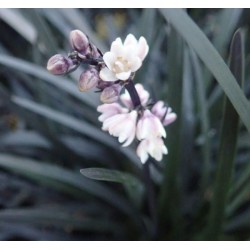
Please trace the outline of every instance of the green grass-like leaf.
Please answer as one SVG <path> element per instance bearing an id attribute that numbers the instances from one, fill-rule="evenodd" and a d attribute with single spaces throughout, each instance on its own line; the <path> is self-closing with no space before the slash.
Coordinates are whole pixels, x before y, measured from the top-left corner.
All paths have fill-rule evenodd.
<path id="1" fill-rule="evenodd" d="M 114 170 L 99 168 L 87 168 L 85 169 L 81 169 L 80 172 L 86 177 L 95 180 L 114 182 L 117 182 L 123 184 L 129 195 L 138 207 L 140 205 L 144 191 L 144 187 L 139 179 L 132 175 L 131 174 L 122 172 L 123 171 Z"/>
<path id="2" fill-rule="evenodd" d="M 194 50 L 198 55 L 211 72 L 223 89 L 228 98 L 236 110 L 244 124 L 250 133 L 250 106 L 249 102 L 244 95 L 237 82 L 235 78 L 221 57 L 208 39 L 200 29 L 184 11 L 180 9 L 161 9 L 160 11 L 167 21 L 169 21 L 177 31 L 184 39 Z"/>
<path id="3" fill-rule="evenodd" d="M 0 154 L 0 168 L 13 172 L 15 172 L 19 174 L 46 184 L 55 188 L 59 190 L 63 190 L 70 193 L 73 190 L 83 191 L 82 195 L 86 192 L 96 196 L 120 209 L 127 214 L 133 215 L 134 213 L 127 201 L 113 191 L 110 190 L 106 187 L 98 183 L 85 179 L 77 173 L 64 169 L 60 166 L 42 162 L 40 162 L 22 157 L 6 154 Z"/>
<path id="4" fill-rule="evenodd" d="M 214 186 L 214 193 L 211 205 L 211 210 L 208 225 L 208 231 L 205 239 L 214 240 L 218 240 L 220 237 L 223 224 L 225 216 L 225 209 L 228 196 L 228 193 L 231 181 L 233 168 L 234 168 L 234 160 L 236 151 L 239 123 L 239 118 L 237 113 L 232 105 L 226 97 L 224 107 L 223 122 L 221 131 L 221 135 L 218 158 L 218 164 L 216 174 L 216 178 Z M 235 34 L 232 40 L 230 54 L 230 68 L 232 72 L 241 85 L 243 85 L 244 77 L 244 56 L 243 39 L 242 34 L 239 29 Z"/>

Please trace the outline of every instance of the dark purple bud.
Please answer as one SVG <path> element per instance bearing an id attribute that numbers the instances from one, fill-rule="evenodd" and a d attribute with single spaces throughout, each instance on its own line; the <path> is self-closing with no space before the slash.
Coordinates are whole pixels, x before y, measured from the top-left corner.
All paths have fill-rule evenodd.
<path id="1" fill-rule="evenodd" d="M 111 103 L 116 102 L 119 98 L 120 92 L 122 88 L 119 84 L 114 84 L 111 86 L 107 87 L 103 90 L 101 94 L 100 99 L 103 103 Z"/>
<path id="2" fill-rule="evenodd" d="M 71 66 L 73 65 L 72 61 L 69 59 L 60 54 L 57 54 L 53 56 L 48 60 L 47 66 L 47 70 L 51 73 L 55 75 L 59 75 L 66 74 Z"/>
<path id="3" fill-rule="evenodd" d="M 73 49 L 79 52 L 84 55 L 86 55 L 89 51 L 89 42 L 88 38 L 82 31 L 78 30 L 74 30 L 70 32 L 70 42 Z"/>
<path id="4" fill-rule="evenodd" d="M 79 84 L 79 90 L 83 92 L 87 91 L 97 86 L 99 79 L 98 73 L 96 69 L 92 68 L 87 70 L 80 75 Z"/>

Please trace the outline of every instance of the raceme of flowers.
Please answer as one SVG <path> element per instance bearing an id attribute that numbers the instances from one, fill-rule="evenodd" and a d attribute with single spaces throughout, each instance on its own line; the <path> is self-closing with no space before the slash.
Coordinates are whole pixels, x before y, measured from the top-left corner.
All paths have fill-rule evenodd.
<path id="1" fill-rule="evenodd" d="M 173 113 L 171 109 L 166 107 L 162 101 L 159 101 L 153 105 L 151 109 L 147 108 L 149 100 L 149 93 L 145 90 L 141 84 L 137 83 L 135 87 L 139 96 L 142 106 L 140 110 L 134 110 L 131 98 L 127 90 L 126 89 L 125 93 L 120 95 L 120 100 L 121 104 L 117 102 L 109 104 L 103 104 L 98 106 L 97 110 L 102 113 L 99 117 L 99 121 L 103 122 L 102 130 L 109 132 L 112 136 L 118 137 L 119 142 L 123 144 L 124 147 L 129 146 L 136 137 L 140 141 L 136 151 L 142 163 L 146 162 L 149 156 L 149 155 L 158 161 L 161 161 L 163 154 L 167 154 L 168 152 L 162 138 L 166 138 L 166 133 L 163 126 L 172 123 L 177 117 L 175 113 Z"/>
<path id="2" fill-rule="evenodd" d="M 158 101 L 152 105 L 149 94 L 144 88 L 142 84 L 134 84 L 133 80 L 135 73 L 142 65 L 143 61 L 148 53 L 149 47 L 145 38 L 141 36 L 138 41 L 132 34 L 127 35 L 123 43 L 120 37 L 112 42 L 110 50 L 103 55 L 99 49 L 89 41 L 89 38 L 82 32 L 78 30 L 71 31 L 69 39 L 73 50 L 67 57 L 58 53 L 48 60 L 47 68 L 52 74 L 59 75 L 67 74 L 73 71 L 83 64 L 87 65 L 87 69 L 82 72 L 79 78 L 79 90 L 84 92 L 89 90 L 95 88 L 100 92 L 100 99 L 104 104 L 98 106 L 97 110 L 101 113 L 99 120 L 103 123 L 102 129 L 111 135 L 118 138 L 123 147 L 129 146 L 135 139 L 138 143 L 136 152 L 143 164 L 147 161 L 150 156 L 156 160 L 161 162 L 163 155 L 169 153 L 162 138 L 166 138 L 166 132 L 164 127 L 175 121 L 177 115 L 173 113 L 170 107 L 166 107 L 163 101 Z M 125 93 L 122 92 L 125 87 Z"/>

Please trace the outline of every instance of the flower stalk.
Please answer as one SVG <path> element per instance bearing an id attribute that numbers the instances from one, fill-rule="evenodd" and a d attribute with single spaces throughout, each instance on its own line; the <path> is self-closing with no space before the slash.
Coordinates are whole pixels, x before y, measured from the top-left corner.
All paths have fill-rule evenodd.
<path id="1" fill-rule="evenodd" d="M 130 79 L 126 85 L 125 83 L 125 87 L 128 92 L 133 103 L 133 105 L 134 109 L 138 109 L 141 105 L 141 102 L 137 91 L 134 85 L 134 83 L 132 79 Z"/>

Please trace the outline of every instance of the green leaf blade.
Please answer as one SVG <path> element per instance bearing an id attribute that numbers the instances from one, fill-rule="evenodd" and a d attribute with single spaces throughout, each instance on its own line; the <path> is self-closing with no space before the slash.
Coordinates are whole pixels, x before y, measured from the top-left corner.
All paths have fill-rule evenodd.
<path id="1" fill-rule="evenodd" d="M 218 158 L 218 164 L 216 172 L 216 177 L 214 187 L 214 195 L 212 200 L 207 234 L 205 239 L 212 240 L 216 240 L 220 239 L 222 232 L 228 195 L 230 186 L 232 179 L 232 175 L 234 167 L 235 157 L 237 147 L 237 143 L 239 126 L 239 117 L 237 113 L 227 97 L 224 104 L 222 129 L 221 130 L 221 135 Z M 242 34 L 240 30 L 237 30 L 232 40 L 230 54 L 230 68 L 232 72 L 235 76 L 238 81 L 243 85 L 244 73 L 244 59 L 243 38 Z"/>
<path id="2" fill-rule="evenodd" d="M 184 39 L 194 50 L 215 77 L 236 110 L 244 124 L 250 133 L 250 106 L 249 102 L 244 95 L 237 82 L 235 78 L 221 57 L 208 39 L 204 34 L 188 15 L 184 11 L 180 9 L 160 9 L 162 14 L 174 27 L 177 31 Z"/>

